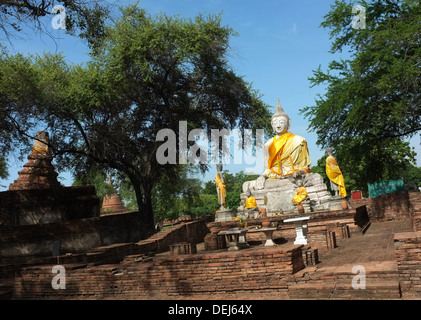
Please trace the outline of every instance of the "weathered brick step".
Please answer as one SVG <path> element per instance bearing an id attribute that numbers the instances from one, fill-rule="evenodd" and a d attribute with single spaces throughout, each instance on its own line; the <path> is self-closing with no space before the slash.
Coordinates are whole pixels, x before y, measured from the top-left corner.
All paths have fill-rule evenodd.
<path id="1" fill-rule="evenodd" d="M 366 283 L 365 288 L 360 288 L 354 289 L 351 281 L 339 280 L 335 282 L 328 282 L 320 280 L 305 282 L 290 285 L 288 289 L 290 298 L 295 299 L 377 299 L 398 299 L 401 297 L 399 285 L 399 281 L 397 280 L 369 279 Z"/>
<path id="2" fill-rule="evenodd" d="M 13 286 L 14 282 L 13 279 L 2 279 L 4 280 L 0 280 L 0 300 L 8 300 L 12 298 L 13 292 Z"/>
<path id="3" fill-rule="evenodd" d="M 309 278 L 316 279 L 321 277 L 325 277 L 344 278 L 353 277 L 358 274 L 362 271 L 359 267 L 364 267 L 364 272 L 366 277 L 370 277 L 374 278 L 381 277 L 387 277 L 389 276 L 394 277 L 398 274 L 397 263 L 395 260 L 385 260 L 383 261 L 369 261 L 364 262 L 359 266 L 354 263 L 349 263 L 338 266 L 337 265 L 331 266 L 321 266 L 323 265 L 310 266 L 298 272 L 294 275 L 296 279 L 303 278 Z"/>
<path id="4" fill-rule="evenodd" d="M 304 282 L 322 280 L 326 282 L 334 282 L 340 280 L 346 281 L 350 281 L 356 276 L 360 277 L 362 275 L 358 272 L 354 274 L 353 272 L 345 273 L 316 273 L 311 274 L 301 278 L 295 278 L 295 281 L 299 282 L 302 281 Z M 392 279 L 396 279 L 399 275 L 397 270 L 395 271 L 391 271 L 375 273 L 371 272 L 364 275 L 365 279 L 368 281 L 374 280 L 374 281 L 382 279 L 385 280 Z"/>

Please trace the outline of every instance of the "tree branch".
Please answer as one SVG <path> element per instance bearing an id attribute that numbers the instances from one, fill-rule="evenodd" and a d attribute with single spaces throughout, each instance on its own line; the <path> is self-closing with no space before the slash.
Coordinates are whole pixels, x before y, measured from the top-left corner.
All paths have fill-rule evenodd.
<path id="1" fill-rule="evenodd" d="M 410 135 L 413 134 L 418 131 L 421 131 L 421 127 L 417 127 L 419 128 L 414 128 L 408 131 L 406 131 L 402 133 L 396 134 L 391 134 L 385 135 L 382 137 L 387 138 L 397 138 Z"/>

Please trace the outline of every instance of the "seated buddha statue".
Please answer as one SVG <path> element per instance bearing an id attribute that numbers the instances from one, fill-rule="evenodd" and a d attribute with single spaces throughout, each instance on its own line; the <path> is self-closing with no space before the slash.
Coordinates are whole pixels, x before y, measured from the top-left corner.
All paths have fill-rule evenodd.
<path id="1" fill-rule="evenodd" d="M 243 192 L 240 197 L 244 204 L 248 197 L 247 190 L 250 190 L 259 207 L 264 205 L 266 212 L 271 215 L 279 213 L 283 213 L 294 212 L 297 208 L 299 203 L 305 207 L 305 212 L 321 210 L 334 210 L 339 204 L 335 201 L 331 201 L 331 197 L 323 178 L 320 174 L 314 172 L 310 173 L 310 159 L 309 152 L 306 140 L 302 137 L 289 132 L 291 121 L 281 106 L 278 99 L 276 108 L 271 120 L 271 124 L 274 132 L 274 137 L 268 140 L 263 146 L 264 170 L 262 174 L 255 180 L 247 181 L 243 183 Z M 297 202 L 297 196 L 307 194 L 301 198 Z"/>
<path id="2" fill-rule="evenodd" d="M 310 159 L 306 140 L 302 137 L 295 135 L 289 131 L 291 121 L 288 115 L 284 111 L 280 104 L 278 98 L 276 110 L 272 117 L 271 124 L 276 135 L 265 143 L 263 148 L 264 156 L 264 166 L 265 170 L 261 176 L 256 181 L 256 189 L 260 190 L 264 188 L 266 179 L 282 179 L 292 177 L 303 176 L 309 173 Z"/>
<path id="3" fill-rule="evenodd" d="M 258 210 L 258 208 L 256 200 L 251 194 L 251 192 L 249 189 L 247 192 L 247 198 L 245 202 L 244 207 L 246 209 L 253 209 Z"/>

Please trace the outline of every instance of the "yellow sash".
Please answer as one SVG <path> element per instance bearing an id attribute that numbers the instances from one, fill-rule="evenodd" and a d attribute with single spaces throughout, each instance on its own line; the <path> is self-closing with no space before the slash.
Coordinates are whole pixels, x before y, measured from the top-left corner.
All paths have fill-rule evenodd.
<path id="1" fill-rule="evenodd" d="M 250 196 L 250 197 L 246 199 L 245 204 L 245 208 L 248 209 L 253 208 L 257 208 L 257 203 L 254 197 Z"/>
<path id="2" fill-rule="evenodd" d="M 290 153 L 290 152 L 294 152 L 295 148 L 292 144 L 295 140 L 295 135 L 288 132 L 279 137 L 280 136 L 275 136 L 272 141 L 268 148 L 269 154 L 268 164 L 269 170 L 278 175 L 284 175 L 284 167 L 288 170 L 285 175 L 290 175 L 301 170 L 301 169 L 305 169 L 309 173 L 308 165 L 310 164 L 308 154 L 308 148 L 306 144 L 304 144 L 298 156 L 299 157 L 294 156 L 294 160 Z M 288 159 L 290 164 L 287 163 Z M 305 143 L 305 140 L 302 142 Z M 296 166 L 294 169 L 294 165 Z"/>
<path id="3" fill-rule="evenodd" d="M 333 182 L 338 185 L 339 193 L 341 197 L 346 197 L 346 192 L 343 174 L 342 174 L 337 162 L 333 156 L 329 156 L 326 160 L 326 172 L 329 179 Z"/>
<path id="4" fill-rule="evenodd" d="M 305 188 L 304 187 L 300 187 L 297 191 L 295 195 L 293 196 L 292 201 L 298 205 L 307 197 L 307 192 Z"/>
<path id="5" fill-rule="evenodd" d="M 215 181 L 216 185 L 222 193 L 223 201 L 223 206 L 225 207 L 226 188 L 225 184 L 224 184 L 218 175 L 219 174 L 216 174 Z M 219 195 L 218 196 L 219 198 Z"/>
<path id="6" fill-rule="evenodd" d="M 281 175 L 282 173 L 282 166 L 286 159 L 288 159 L 288 155 L 284 156 L 283 151 L 284 149 L 288 149 L 289 145 L 292 141 L 292 139 L 295 135 L 288 132 L 279 137 L 276 135 L 273 139 L 272 143 L 269 146 L 269 152 L 268 167 L 275 173 Z M 276 172 L 273 168 L 278 167 L 278 169 Z"/>

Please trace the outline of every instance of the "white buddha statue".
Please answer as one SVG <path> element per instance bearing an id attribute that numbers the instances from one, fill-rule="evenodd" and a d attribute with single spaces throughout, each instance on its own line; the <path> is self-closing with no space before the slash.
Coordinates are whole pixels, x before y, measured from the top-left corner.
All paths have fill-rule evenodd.
<path id="1" fill-rule="evenodd" d="M 247 197 L 247 191 L 250 190 L 259 207 L 264 204 L 264 198 L 267 202 L 267 213 L 286 212 L 295 211 L 297 206 L 293 203 L 292 199 L 299 188 L 305 187 L 308 196 L 303 203 L 306 207 L 306 211 L 313 210 L 323 210 L 330 209 L 329 201 L 330 195 L 321 175 L 316 173 L 310 173 L 310 159 L 309 152 L 306 140 L 302 137 L 289 132 L 291 121 L 289 117 L 282 108 L 278 98 L 276 109 L 272 117 L 271 124 L 275 135 L 265 143 L 263 147 L 264 159 L 264 171 L 256 180 L 248 181 L 243 184 L 243 193 L 241 196 L 243 208 Z"/>
<path id="2" fill-rule="evenodd" d="M 267 141 L 264 145 L 263 149 L 264 155 L 264 166 L 265 170 L 260 177 L 256 180 L 255 184 L 249 184 L 250 189 L 255 189 L 260 190 L 265 188 L 266 179 L 274 179 L 295 178 L 299 175 L 303 176 L 309 173 L 310 159 L 306 140 L 304 138 L 289 132 L 291 121 L 289 117 L 282 108 L 278 99 L 276 109 L 271 121 L 272 126 L 275 136 Z"/>

